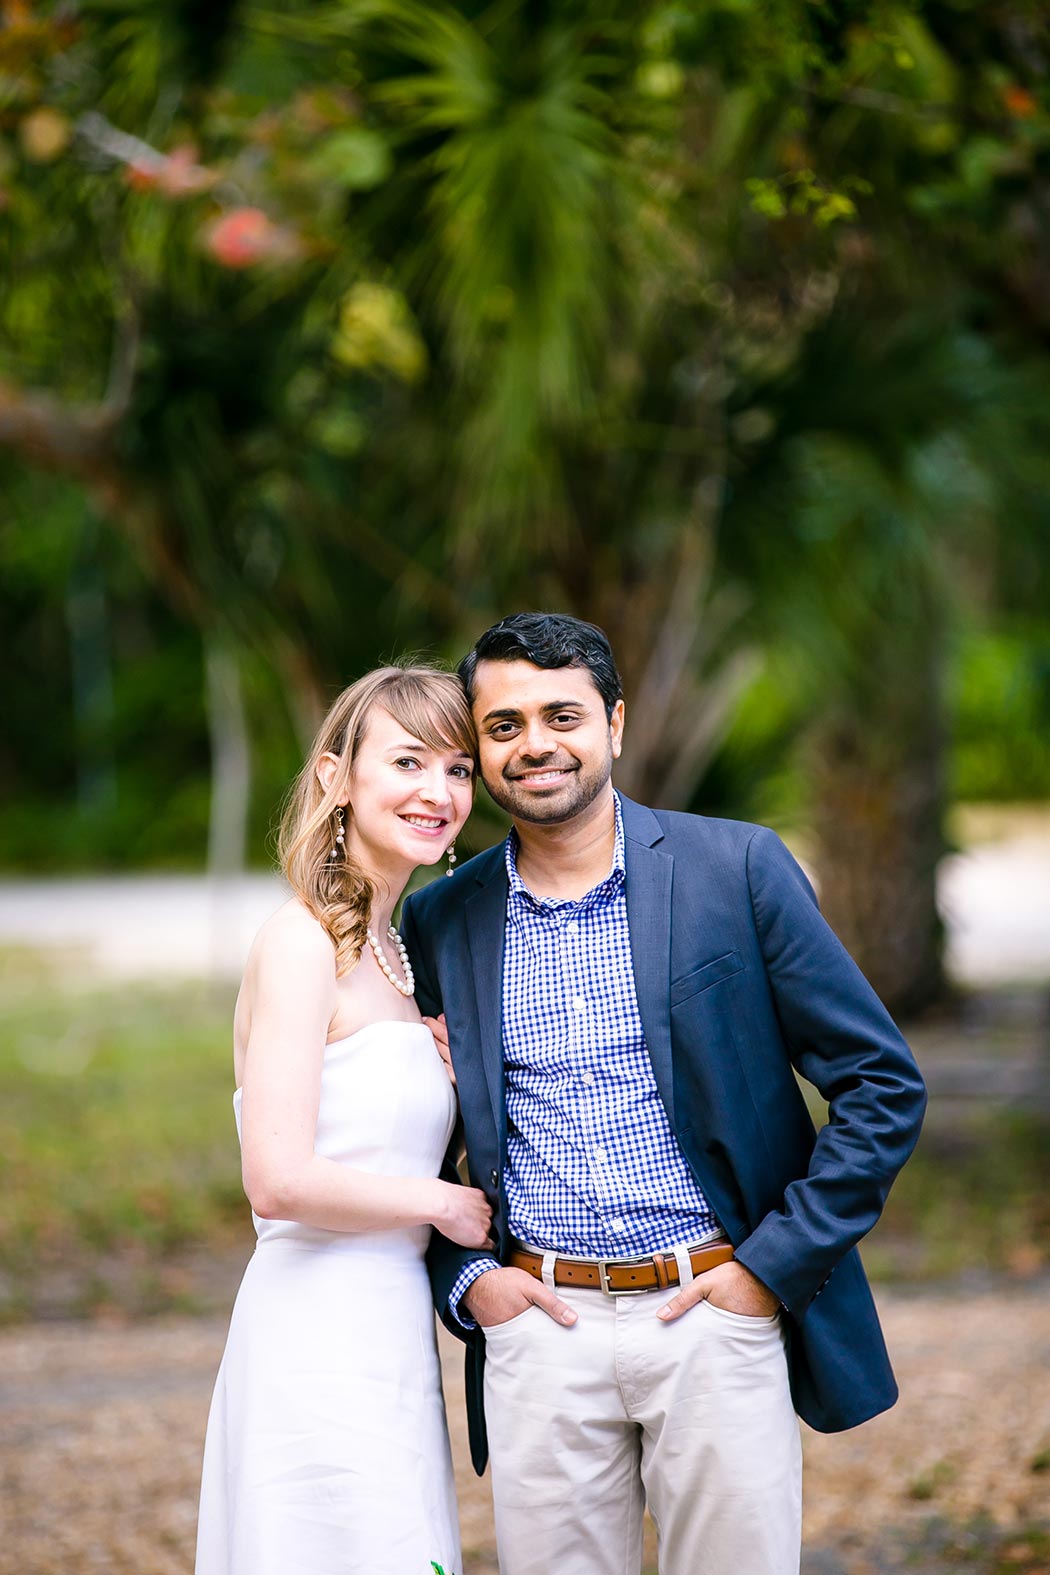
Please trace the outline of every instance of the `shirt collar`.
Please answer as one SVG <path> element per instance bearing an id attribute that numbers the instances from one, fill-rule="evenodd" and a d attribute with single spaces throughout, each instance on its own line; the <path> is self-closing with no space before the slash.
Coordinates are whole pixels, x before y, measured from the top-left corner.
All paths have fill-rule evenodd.
<path id="1" fill-rule="evenodd" d="M 625 845 L 622 810 L 619 794 L 614 791 L 615 832 L 613 856 L 609 873 L 580 899 L 561 899 L 537 898 L 528 887 L 518 872 L 516 859 L 519 842 L 516 831 L 512 828 L 505 842 L 505 860 L 511 898 L 537 909 L 557 908 L 570 904 L 577 906 L 599 901 L 604 897 L 612 895 L 625 879 Z"/>

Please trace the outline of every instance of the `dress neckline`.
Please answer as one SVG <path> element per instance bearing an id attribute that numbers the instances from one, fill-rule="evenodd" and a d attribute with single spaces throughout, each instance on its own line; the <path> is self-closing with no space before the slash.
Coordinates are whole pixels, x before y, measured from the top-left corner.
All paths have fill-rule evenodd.
<path id="1" fill-rule="evenodd" d="M 414 1023 L 401 1019 L 380 1019 L 365 1024 L 353 1033 L 330 1041 L 326 1041 L 325 1049 L 348 1043 L 372 1029 L 398 1026 L 415 1029 L 421 1028 L 431 1033 L 425 1022 Z"/>
<path id="2" fill-rule="evenodd" d="M 400 1026 L 411 1029 L 424 1029 L 429 1035 L 430 1030 L 424 1022 L 414 1023 L 401 1019 L 379 1019 L 363 1025 L 353 1033 L 325 1043 L 324 1050 L 348 1044 L 370 1030 L 377 1028 L 388 1028 L 392 1026 Z M 234 1091 L 234 1098 L 242 1094 L 242 1088 L 239 1084 Z"/>

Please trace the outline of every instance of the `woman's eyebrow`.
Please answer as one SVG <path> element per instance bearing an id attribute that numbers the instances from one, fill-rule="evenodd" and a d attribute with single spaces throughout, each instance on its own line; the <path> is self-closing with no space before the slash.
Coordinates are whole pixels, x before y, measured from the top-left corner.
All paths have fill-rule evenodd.
<path id="1" fill-rule="evenodd" d="M 417 742 L 407 743 L 388 745 L 387 754 L 423 754 L 431 752 L 431 747 Z M 473 757 L 472 753 L 452 745 L 452 751 L 460 758 L 471 761 Z"/>

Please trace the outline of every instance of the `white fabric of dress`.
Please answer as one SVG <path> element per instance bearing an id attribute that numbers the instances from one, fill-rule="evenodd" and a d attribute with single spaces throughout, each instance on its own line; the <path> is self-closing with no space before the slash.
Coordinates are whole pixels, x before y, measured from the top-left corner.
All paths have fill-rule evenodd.
<path id="1" fill-rule="evenodd" d="M 455 1497 L 430 1291 L 424 1260 L 430 1227 L 363 1233 L 339 1233 L 253 1216 L 259 1241 L 237 1295 L 206 1431 L 195 1575 L 434 1575 L 435 1567 L 450 1575 L 461 1570 Z M 427 1026 L 385 1020 L 325 1046 L 315 1152 L 381 1176 L 437 1176 L 455 1119 L 455 1097 Z M 233 1099 L 240 1133 L 240 1090 Z"/>

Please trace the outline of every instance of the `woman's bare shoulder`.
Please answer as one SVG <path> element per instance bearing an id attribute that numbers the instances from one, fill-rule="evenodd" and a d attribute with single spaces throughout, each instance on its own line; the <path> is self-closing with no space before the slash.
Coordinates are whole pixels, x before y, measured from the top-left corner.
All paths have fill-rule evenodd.
<path id="1" fill-rule="evenodd" d="M 250 949 L 245 972 L 246 980 L 257 973 L 260 967 L 268 969 L 277 963 L 292 968 L 331 969 L 334 978 L 335 962 L 335 946 L 319 921 L 298 898 L 293 896 L 267 919 L 256 935 Z"/>

